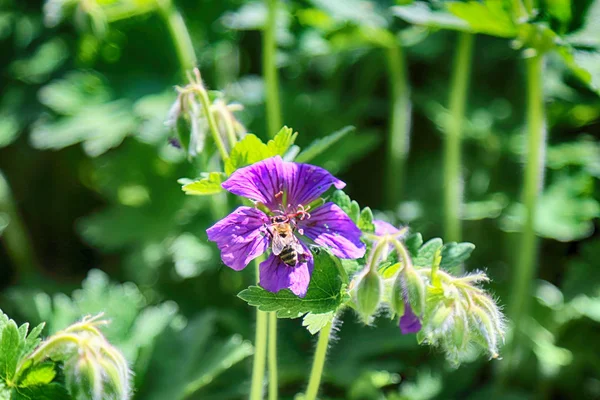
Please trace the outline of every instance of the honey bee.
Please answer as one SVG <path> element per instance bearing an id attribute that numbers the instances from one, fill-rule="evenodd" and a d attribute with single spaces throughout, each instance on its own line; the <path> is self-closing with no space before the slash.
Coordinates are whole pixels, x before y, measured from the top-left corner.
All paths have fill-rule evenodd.
<path id="1" fill-rule="evenodd" d="M 295 227 L 290 222 L 288 218 L 284 216 L 276 216 L 271 219 L 272 224 L 271 225 L 272 230 L 269 231 L 272 237 L 272 253 L 277 256 L 288 266 L 295 267 L 299 261 L 299 255 L 303 254 L 304 250 L 297 237 L 293 234 Z"/>

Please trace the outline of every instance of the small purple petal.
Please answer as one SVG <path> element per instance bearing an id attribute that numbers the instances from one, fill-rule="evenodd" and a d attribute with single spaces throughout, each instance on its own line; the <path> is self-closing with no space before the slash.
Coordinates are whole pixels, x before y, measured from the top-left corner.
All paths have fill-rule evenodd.
<path id="1" fill-rule="evenodd" d="M 269 238 L 264 230 L 264 223 L 269 221 L 268 216 L 261 211 L 251 207 L 247 207 L 243 206 L 238 208 L 226 217 L 218 222 L 207 230 L 209 240 L 216 242 L 221 252 L 221 257 L 224 263 L 231 268 L 237 271 L 244 269 L 248 264 L 252 260 L 265 252 L 269 244 Z"/>
<path id="2" fill-rule="evenodd" d="M 304 164 L 289 162 L 284 162 L 285 178 L 285 182 L 287 198 L 286 202 L 294 208 L 299 205 L 306 206 L 318 198 L 333 185 L 338 189 L 345 188 L 345 183 L 338 179 L 322 168 L 308 164 Z"/>
<path id="3" fill-rule="evenodd" d="M 333 203 L 329 202 L 311 211 L 311 217 L 302 221 L 298 221 L 299 228 L 303 229 L 305 235 L 319 245 L 329 248 L 336 257 L 348 259 L 354 259 L 363 257 L 365 253 L 365 245 L 360 241 L 361 231 L 342 209 Z"/>
<path id="4" fill-rule="evenodd" d="M 289 289 L 298 296 L 305 297 L 314 265 L 313 259 L 309 250 L 303 245 L 305 249 L 304 260 L 293 267 L 287 265 L 277 256 L 271 254 L 268 259 L 260 264 L 260 280 L 259 285 L 270 292 L 277 292 L 284 289 Z"/>
<path id="5" fill-rule="evenodd" d="M 276 210 L 280 208 L 282 197 L 277 195 L 285 190 L 284 181 L 284 164 L 289 164 L 283 162 L 280 156 L 275 156 L 237 170 L 222 184 L 223 188 L 231 193 L 265 204 L 270 210 Z"/>
<path id="6" fill-rule="evenodd" d="M 405 301 L 405 310 L 404 315 L 400 318 L 399 322 L 399 326 L 402 334 L 407 334 L 416 333 L 421 330 L 421 324 L 419 319 L 413 312 L 411 307 L 409 303 Z"/>
<path id="7" fill-rule="evenodd" d="M 398 233 L 399 231 L 400 230 L 389 223 L 381 220 L 373 220 L 373 224 L 375 225 L 375 235 L 378 236 L 382 236 L 384 235 Z"/>

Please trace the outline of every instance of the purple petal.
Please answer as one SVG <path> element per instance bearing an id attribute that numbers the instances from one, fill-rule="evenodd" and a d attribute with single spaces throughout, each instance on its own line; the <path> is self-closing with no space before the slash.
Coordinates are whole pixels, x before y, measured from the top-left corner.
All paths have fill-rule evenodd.
<path id="1" fill-rule="evenodd" d="M 287 198 L 286 202 L 294 208 L 299 205 L 307 205 L 318 198 L 333 185 L 338 189 L 345 187 L 345 183 L 338 179 L 322 168 L 308 164 L 304 164 L 289 162 L 284 162 L 286 188 Z"/>
<path id="2" fill-rule="evenodd" d="M 242 196 L 254 201 L 260 202 L 266 205 L 269 209 L 274 210 L 279 209 L 281 204 L 282 196 L 277 194 L 284 191 L 284 163 L 279 155 L 237 170 L 221 185 L 224 189 L 236 195 Z"/>
<path id="3" fill-rule="evenodd" d="M 399 229 L 395 227 L 389 223 L 381 220 L 373 220 L 373 224 L 375 225 L 375 235 L 380 236 L 381 236 L 389 234 L 393 234 L 399 232 Z"/>
<path id="4" fill-rule="evenodd" d="M 268 216 L 261 211 L 251 207 L 247 207 L 243 206 L 238 208 L 226 217 L 218 222 L 207 230 L 209 240 L 216 242 L 221 252 L 221 258 L 226 265 L 237 271 L 244 269 L 248 264 L 252 260 L 265 252 L 269 244 L 269 238 L 265 231 L 264 224 L 269 221 Z"/>
<path id="5" fill-rule="evenodd" d="M 365 245 L 360 241 L 361 231 L 342 209 L 330 202 L 323 205 L 310 212 L 311 217 L 298 222 L 299 227 L 303 229 L 305 235 L 319 245 L 329 248 L 336 257 L 350 259 L 354 259 L 363 257 L 365 253 Z"/>
<path id="6" fill-rule="evenodd" d="M 271 254 L 268 259 L 260 264 L 260 286 L 271 292 L 277 292 L 284 289 L 289 289 L 295 294 L 301 297 L 305 297 L 314 265 L 312 256 L 309 250 L 303 245 L 305 249 L 304 260 L 293 267 L 287 265 L 277 256 Z"/>
<path id="7" fill-rule="evenodd" d="M 413 312 L 411 307 L 409 303 L 405 301 L 405 311 L 399 321 L 399 326 L 402 334 L 407 334 L 416 333 L 421 330 L 421 324 L 419 319 Z"/>

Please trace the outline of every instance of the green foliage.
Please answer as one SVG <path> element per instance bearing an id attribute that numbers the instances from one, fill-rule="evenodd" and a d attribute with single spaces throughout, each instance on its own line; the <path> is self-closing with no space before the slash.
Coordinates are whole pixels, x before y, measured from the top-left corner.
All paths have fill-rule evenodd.
<path id="1" fill-rule="evenodd" d="M 263 311 L 276 311 L 279 318 L 297 318 L 307 313 L 324 314 L 335 311 L 348 299 L 344 291 L 346 283 L 340 262 L 326 250 L 314 248 L 313 252 L 314 258 L 314 269 L 306 296 L 301 298 L 292 293 L 288 288 L 275 293 L 270 292 L 257 286 L 252 286 L 237 294 L 241 299 Z"/>
<path id="2" fill-rule="evenodd" d="M 335 317 L 335 311 L 330 312 L 321 314 L 315 314 L 311 312 L 308 313 L 304 316 L 302 324 L 310 333 L 314 335 L 320 331 L 324 327 L 329 323 L 333 321 Z"/>
<path id="3" fill-rule="evenodd" d="M 186 194 L 195 195 L 211 195 L 220 193 L 224 189 L 222 189 L 221 185 L 224 180 L 224 174 L 219 172 L 211 172 L 204 175 L 209 175 L 199 180 L 188 183 L 183 184 L 182 189 Z"/>
<path id="4" fill-rule="evenodd" d="M 373 233 L 375 229 L 373 222 L 373 215 L 370 208 L 366 207 L 361 210 L 359 204 L 355 201 L 350 199 L 350 197 L 341 190 L 336 190 L 332 195 L 330 200 L 341 208 L 357 225 L 364 233 Z"/>
<path id="5" fill-rule="evenodd" d="M 355 130 L 355 128 L 351 126 L 347 126 L 327 136 L 315 140 L 300 153 L 298 155 L 295 159 L 296 162 L 305 163 L 310 163 L 315 158 L 328 150 L 351 132 Z"/>

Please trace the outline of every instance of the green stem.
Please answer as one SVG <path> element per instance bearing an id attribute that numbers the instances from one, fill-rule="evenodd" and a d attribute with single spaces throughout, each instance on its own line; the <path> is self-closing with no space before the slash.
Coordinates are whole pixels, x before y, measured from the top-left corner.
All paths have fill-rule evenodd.
<path id="1" fill-rule="evenodd" d="M 2 173 L 0 171 L 0 224 L 4 224 L 4 219 L 7 218 L 7 225 L 0 236 L 4 241 L 8 255 L 12 260 L 18 275 L 18 279 L 29 281 L 33 279 L 36 275 L 36 267 L 38 264 L 35 259 L 32 245 L 24 224 L 19 214 L 12 196 L 9 184 Z"/>
<path id="2" fill-rule="evenodd" d="M 474 35 L 467 33 L 459 33 L 458 41 L 451 84 L 451 91 L 449 105 L 449 109 L 451 116 L 445 139 L 444 156 L 444 180 L 445 240 L 452 242 L 457 242 L 461 240 L 461 215 L 462 191 L 463 183 L 461 173 L 461 139 L 463 123 L 465 116 L 465 108 L 471 65 L 473 43 Z"/>
<path id="3" fill-rule="evenodd" d="M 268 325 L 267 312 L 264 312 L 257 309 L 256 314 L 256 323 L 253 366 L 251 386 L 250 396 L 250 400 L 262 400 L 263 396 L 263 388 L 267 350 L 267 335 Z M 256 282 L 259 282 L 259 265 L 264 259 L 264 255 L 255 259 Z"/>
<path id="4" fill-rule="evenodd" d="M 277 358 L 277 317 L 275 312 L 269 312 L 268 333 L 268 363 L 269 379 L 268 400 L 277 400 L 278 396 L 278 381 Z"/>
<path id="5" fill-rule="evenodd" d="M 403 50 L 400 45 L 395 44 L 386 49 L 390 88 L 391 104 L 391 118 L 389 131 L 386 178 L 386 202 L 389 208 L 395 209 L 402 197 L 405 174 L 405 165 L 409 147 L 409 139 L 411 119 L 411 108 L 410 93 Z"/>
<path id="6" fill-rule="evenodd" d="M 182 70 L 182 76 L 186 78 L 186 72 L 191 70 L 196 66 L 197 62 L 196 56 L 194 50 L 192 41 L 182 16 L 170 0 L 164 0 L 159 2 L 159 6 L 158 9 L 166 24 L 170 33 L 175 46 L 176 53 Z"/>
<path id="7" fill-rule="evenodd" d="M 279 87 L 276 60 L 276 39 L 275 35 L 276 25 L 277 0 L 266 0 L 268 9 L 267 20 L 264 28 L 263 51 L 263 72 L 266 89 L 266 108 L 268 136 L 272 137 L 278 132 L 282 125 L 279 95 Z"/>
<path id="8" fill-rule="evenodd" d="M 205 88 L 198 86 L 195 91 L 200 99 L 204 110 L 204 113 L 207 119 L 209 127 L 215 143 L 223 161 L 225 161 L 228 157 L 228 153 L 226 149 L 225 145 L 221 136 L 213 113 L 212 113 L 210 100 L 207 92 Z M 198 69 L 196 69 L 197 74 L 199 75 Z"/>
<path id="9" fill-rule="evenodd" d="M 535 231 L 535 222 L 536 206 L 540 191 L 543 187 L 544 173 L 544 158 L 546 142 L 546 131 L 544 109 L 543 86 L 543 55 L 537 55 L 526 60 L 527 72 L 527 124 L 528 128 L 527 139 L 527 157 L 524 174 L 522 201 L 525 211 L 525 221 L 521 235 L 519 252 L 515 267 L 515 274 L 509 314 L 513 323 L 513 337 L 512 342 L 507 350 L 507 366 L 509 367 L 519 341 L 521 323 L 528 310 L 531 284 L 535 274 L 537 242 Z"/>
<path id="10" fill-rule="evenodd" d="M 332 323 L 330 322 L 321 329 L 315 353 L 307 390 L 304 400 L 316 400 L 325 361 L 327 350 L 332 328 Z"/>

